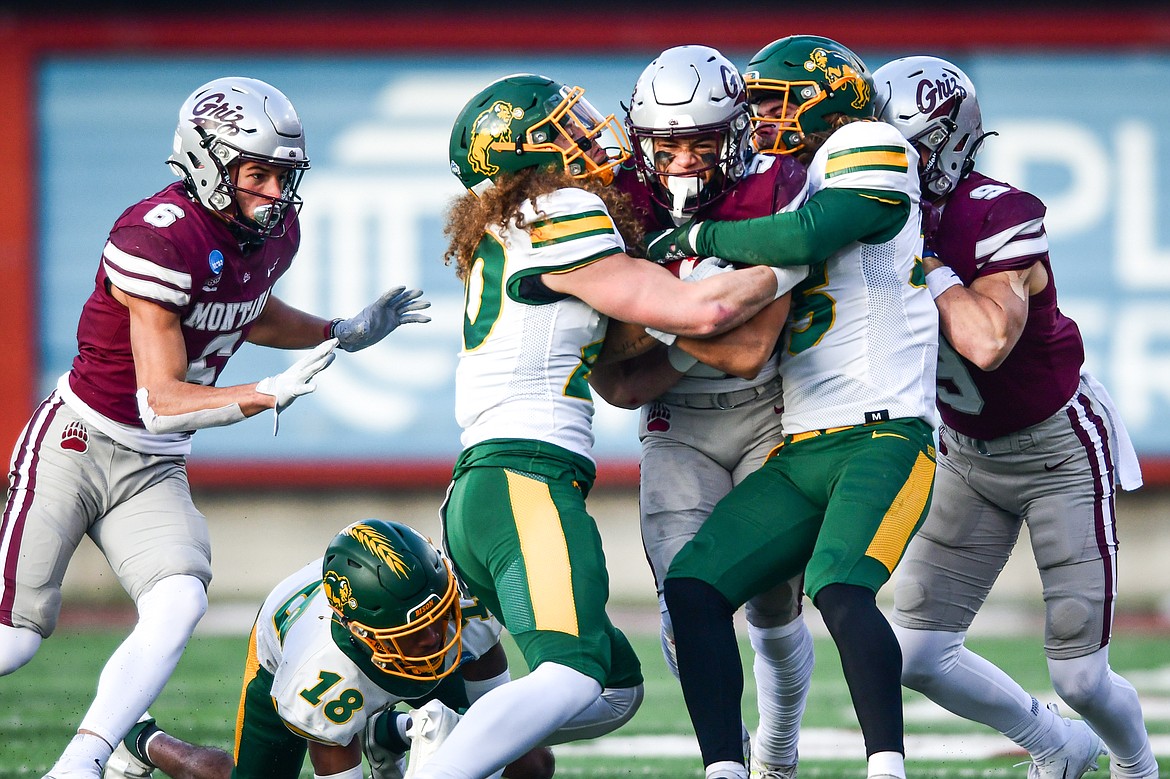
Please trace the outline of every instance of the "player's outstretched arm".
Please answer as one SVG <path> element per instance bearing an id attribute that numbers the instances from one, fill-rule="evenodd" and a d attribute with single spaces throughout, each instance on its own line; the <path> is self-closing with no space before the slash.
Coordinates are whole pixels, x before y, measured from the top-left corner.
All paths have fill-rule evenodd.
<path id="1" fill-rule="evenodd" d="M 564 273 L 545 273 L 540 278 L 552 290 L 577 297 L 602 313 L 620 320 L 648 326 L 665 332 L 698 337 L 708 337 L 728 330 L 746 321 L 776 297 L 777 276 L 768 268 L 752 268 L 719 274 L 696 283 L 685 283 L 661 266 L 619 253 Z"/>
<path id="2" fill-rule="evenodd" d="M 170 433 L 231 424 L 271 408 L 281 409 L 301 395 L 314 391 L 312 378 L 331 363 L 336 342 L 331 340 L 320 345 L 286 371 L 257 383 L 224 387 L 207 386 L 187 381 L 188 358 L 178 315 L 152 302 L 126 295 L 115 288 L 114 296 L 126 305 L 130 316 L 130 339 L 136 374 L 138 406 L 145 428 L 152 433 Z"/>
<path id="3" fill-rule="evenodd" d="M 769 305 L 743 324 L 725 333 L 706 339 L 678 337 L 672 348 L 683 351 L 699 362 L 732 375 L 747 379 L 757 376 L 775 349 L 778 338 L 788 316 L 792 295 L 786 294 Z M 686 364 L 675 356 L 673 364 L 681 367 Z"/>
<path id="4" fill-rule="evenodd" d="M 331 338 L 332 321 L 308 313 L 289 305 L 275 296 L 271 296 L 249 332 L 248 342 L 267 347 L 286 349 L 302 349 L 312 347 Z"/>

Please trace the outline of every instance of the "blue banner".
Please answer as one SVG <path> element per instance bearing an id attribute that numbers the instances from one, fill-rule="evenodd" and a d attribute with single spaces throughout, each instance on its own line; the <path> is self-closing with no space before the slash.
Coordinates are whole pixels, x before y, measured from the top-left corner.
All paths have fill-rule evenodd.
<path id="1" fill-rule="evenodd" d="M 46 393 L 73 358 L 77 315 L 90 292 L 107 231 L 123 209 L 175 180 L 166 165 L 180 104 L 195 87 L 218 76 L 243 75 L 267 80 L 289 95 L 305 124 L 312 167 L 302 186 L 303 249 L 275 293 L 290 304 L 327 317 L 351 315 L 392 285 L 421 287 L 432 304 L 430 324 L 408 326 L 361 354 L 343 354 L 318 379 L 318 391 L 282 415 L 280 438 L 273 441 L 269 414 L 233 426 L 199 432 L 198 459 L 231 460 L 291 458 L 451 459 L 460 449 L 452 383 L 460 339 L 462 288 L 444 261 L 444 210 L 462 188 L 449 170 L 447 148 L 450 125 L 464 102 L 490 80 L 512 72 L 535 71 L 584 88 L 595 107 L 619 116 L 637 77 L 656 51 L 643 56 L 512 57 L 484 56 L 259 59 L 47 58 L 39 70 L 40 348 L 43 386 Z M 1170 103 L 1150 100 L 1141 85 L 1170 84 L 1170 57 L 1098 54 L 1071 56 L 981 55 L 958 60 L 978 87 L 986 128 L 1001 132 L 983 147 L 979 169 L 1037 194 L 1049 206 L 1047 224 L 1061 307 L 1081 325 L 1092 371 L 1110 388 L 1142 456 L 1170 456 L 1170 389 L 1170 229 L 1163 174 L 1170 170 Z M 635 413 L 599 404 L 596 426 L 598 458 L 634 459 L 638 452 Z M 285 369 L 298 355 L 247 346 L 230 363 L 220 384 L 248 382 Z M 872 69 L 895 55 L 861 52 Z M 726 52 L 734 61 L 743 63 L 751 52 Z"/>

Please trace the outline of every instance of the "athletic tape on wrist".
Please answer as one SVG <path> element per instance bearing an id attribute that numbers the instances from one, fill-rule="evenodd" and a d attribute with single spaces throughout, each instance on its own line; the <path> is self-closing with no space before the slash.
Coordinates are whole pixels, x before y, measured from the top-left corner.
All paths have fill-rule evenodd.
<path id="1" fill-rule="evenodd" d="M 935 300 L 947 290 L 956 285 L 962 285 L 962 282 L 954 271 L 949 267 L 944 265 L 929 272 L 926 276 L 927 287 Z"/>

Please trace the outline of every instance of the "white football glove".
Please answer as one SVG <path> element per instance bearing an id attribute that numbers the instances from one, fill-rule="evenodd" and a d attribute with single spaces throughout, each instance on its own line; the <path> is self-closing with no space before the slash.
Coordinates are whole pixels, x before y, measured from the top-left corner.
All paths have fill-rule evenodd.
<path id="1" fill-rule="evenodd" d="M 334 350 L 338 345 L 337 339 L 330 339 L 320 344 L 282 373 L 263 379 L 256 384 L 256 392 L 274 396 L 276 400 L 274 411 L 274 436 L 278 433 L 279 413 L 301 395 L 312 393 L 317 388 L 311 381 L 318 373 L 330 365 L 335 358 Z"/>
<path id="2" fill-rule="evenodd" d="M 351 318 L 338 320 L 332 325 L 331 334 L 337 340 L 341 348 L 348 352 L 356 352 L 380 341 L 401 324 L 408 323 L 425 323 L 431 321 L 429 316 L 413 313 L 427 308 L 431 305 L 428 301 L 419 299 L 423 291 L 399 286 L 388 291 L 376 301 Z"/>
<path id="3" fill-rule="evenodd" d="M 683 280 L 686 282 L 696 282 L 717 275 L 735 270 L 728 262 L 716 257 L 706 257 L 697 262 L 689 273 Z"/>

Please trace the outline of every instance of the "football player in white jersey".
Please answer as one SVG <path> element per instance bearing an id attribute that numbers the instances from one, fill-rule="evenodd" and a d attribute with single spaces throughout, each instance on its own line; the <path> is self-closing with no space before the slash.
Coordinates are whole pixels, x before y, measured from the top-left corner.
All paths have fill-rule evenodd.
<path id="1" fill-rule="evenodd" d="M 426 538 L 405 524 L 369 518 L 348 526 L 332 539 L 323 557 L 308 564 L 275 587 L 261 606 L 250 638 L 233 754 L 185 742 L 161 730 L 151 717 L 140 721 L 110 758 L 105 779 L 148 779 L 156 767 L 175 779 L 297 779 L 307 752 L 315 775 L 335 779 L 362 779 L 362 751 L 367 755 L 374 779 L 402 779 L 403 753 L 423 746 L 434 730 L 449 727 L 460 710 L 509 679 L 506 656 L 499 642 L 501 626 L 473 600 L 465 599 L 446 559 Z M 504 775 L 521 779 L 547 779 L 553 774 L 553 757 L 548 749 L 535 749 L 509 766 Z M 405 711 L 394 709 L 400 702 L 416 708 Z"/>
<path id="2" fill-rule="evenodd" d="M 83 537 L 89 534 L 136 605 L 137 625 L 104 666 L 94 699 L 74 737 L 48 774 L 55 779 L 95 779 L 116 745 L 160 692 L 207 605 L 206 588 L 212 576 L 206 520 L 192 502 L 185 466 L 194 430 L 231 424 L 272 408 L 277 415 L 298 397 L 314 391 L 313 377 L 332 362 L 336 346 L 351 352 L 376 343 L 403 322 L 428 322 L 418 291 L 394 288 L 354 317 L 330 321 L 289 306 L 273 295 L 273 286 L 290 267 L 300 243 L 298 182 L 309 165 L 301 121 L 287 96 L 264 81 L 239 77 L 215 79 L 192 92 L 180 109 L 170 164 L 181 180 L 127 208 L 111 230 L 77 329 L 78 351 L 71 369 L 34 413 L 15 445 L 0 529 L 0 677 L 25 665 L 57 625 L 64 572 Z M 214 386 L 227 362 L 245 341 L 272 348 L 313 350 L 279 375 L 231 387 Z"/>
<path id="3" fill-rule="evenodd" d="M 534 74 L 517 74 L 494 81 L 470 100 L 456 119 L 450 141 L 451 168 L 469 191 L 451 205 L 447 230 L 451 243 L 446 257 L 466 285 L 462 349 L 456 376 L 456 410 L 464 444 L 443 511 L 446 545 L 461 578 L 516 639 L 531 673 L 484 696 L 468 712 L 416 776 L 420 778 L 486 776 L 549 738 L 599 736 L 632 717 L 643 695 L 639 658 L 607 616 L 608 580 L 599 533 L 584 504 L 595 477 L 589 372 L 601 349 L 609 316 L 687 335 L 714 335 L 744 322 L 776 297 L 777 275 L 762 267 L 724 273 L 687 285 L 660 266 L 627 256 L 620 227 L 637 232 L 623 197 L 606 187 L 629 148 L 613 116 L 603 118 L 583 99 L 583 91 Z"/>
<path id="4" fill-rule="evenodd" d="M 791 295 L 785 295 L 736 330 L 714 339 L 679 338 L 631 360 L 598 363 L 590 382 L 611 404 L 641 409 L 640 516 L 642 538 L 659 597 L 663 654 L 672 673 L 678 677 L 671 620 L 662 595 L 662 584 L 671 561 L 729 490 L 761 465 L 768 452 L 782 439 L 778 338 L 788 312 Z M 626 121 L 635 165 L 619 170 L 616 185 L 631 195 L 633 207 L 648 231 L 676 225 L 688 219 L 741 219 L 797 209 L 806 199 L 805 168 L 791 155 L 763 155 L 754 151 L 746 88 L 737 67 L 713 47 L 686 44 L 662 51 L 645 69 L 634 86 Z M 759 725 L 750 748 L 753 765 L 779 779 L 796 776 L 799 728 L 814 664 L 813 641 L 802 614 L 802 575 L 749 599 L 746 614 L 759 702 Z M 795 287 L 809 268 L 792 269 L 790 284 Z M 607 339 L 625 334 L 612 324 Z"/>
<path id="5" fill-rule="evenodd" d="M 838 649 L 865 743 L 869 777 L 905 777 L 899 644 L 876 603 L 876 592 L 889 578 L 929 506 L 935 463 L 933 436 L 938 321 L 922 270 L 917 153 L 893 127 L 873 120 L 872 82 L 862 61 L 840 43 L 816 36 L 789 36 L 762 48 L 744 71 L 756 122 L 757 145 L 764 151 L 795 154 L 808 161 L 810 200 L 795 212 L 736 222 L 697 221 L 650 240 L 647 253 L 656 260 L 672 254 L 720 257 L 739 262 L 783 265 L 812 264 L 812 272 L 794 291 L 779 370 L 784 383 L 783 440 L 763 466 L 734 488 L 673 562 L 664 585 L 667 605 L 674 617 L 678 661 L 687 704 L 698 735 L 708 777 L 742 777 L 747 773 L 738 753 L 737 719 L 743 682 L 731 620 L 735 609 L 750 597 L 803 570 L 807 592 L 822 615 Z"/>

